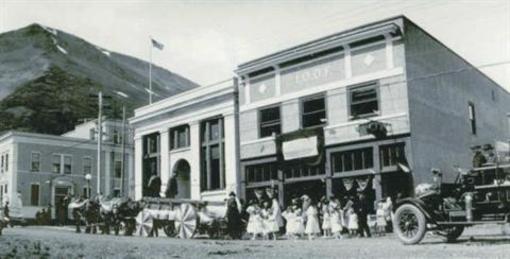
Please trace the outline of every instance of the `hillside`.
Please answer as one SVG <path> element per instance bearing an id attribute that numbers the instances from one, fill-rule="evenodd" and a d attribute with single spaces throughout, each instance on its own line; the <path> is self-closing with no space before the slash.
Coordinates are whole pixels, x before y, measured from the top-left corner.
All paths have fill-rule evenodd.
<path id="1" fill-rule="evenodd" d="M 96 93 L 101 89 L 104 94 L 113 97 L 108 102 L 112 108 L 106 112 L 109 117 L 119 117 L 122 104 L 128 106 L 128 113 L 132 114 L 133 108 L 148 104 L 148 63 L 138 59 L 103 49 L 73 35 L 37 24 L 34 24 L 21 29 L 0 34 L 0 131 L 13 129 L 41 133 L 60 134 L 72 129 L 79 119 L 97 117 L 97 100 L 88 96 Z M 197 86 L 194 82 L 157 66 L 153 66 L 152 73 L 154 101 L 165 98 Z"/>

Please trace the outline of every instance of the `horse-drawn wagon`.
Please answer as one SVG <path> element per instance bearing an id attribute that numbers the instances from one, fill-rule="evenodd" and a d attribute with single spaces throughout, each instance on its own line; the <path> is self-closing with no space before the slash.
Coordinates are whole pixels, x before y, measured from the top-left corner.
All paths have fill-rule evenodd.
<path id="1" fill-rule="evenodd" d="M 209 237 L 214 238 L 225 234 L 225 221 L 226 209 L 225 202 L 213 201 L 200 201 L 184 199 L 152 198 L 145 198 L 141 200 L 143 208 L 138 214 L 136 218 L 136 234 L 144 236 L 152 236 L 159 228 L 163 229 L 166 235 L 171 237 L 175 236 L 184 239 L 192 238 L 197 232 L 201 234 L 207 234 Z"/>

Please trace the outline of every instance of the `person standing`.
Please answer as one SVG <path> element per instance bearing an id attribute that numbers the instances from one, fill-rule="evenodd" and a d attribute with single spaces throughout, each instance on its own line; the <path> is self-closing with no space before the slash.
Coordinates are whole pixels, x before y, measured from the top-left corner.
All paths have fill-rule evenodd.
<path id="1" fill-rule="evenodd" d="M 284 223 L 282 215 L 281 208 L 278 201 L 277 196 L 274 191 L 273 189 L 269 189 L 268 188 L 267 193 L 268 196 L 271 201 L 271 211 L 272 219 L 275 221 L 278 228 L 278 232 L 282 233 L 282 231 L 284 227 Z"/>
<path id="2" fill-rule="evenodd" d="M 320 230 L 318 216 L 318 211 L 315 205 L 313 203 L 312 205 L 312 200 L 306 195 L 302 196 L 303 202 L 303 211 L 306 217 L 306 221 L 305 232 L 308 236 L 308 239 L 311 240 L 317 235 L 320 234 Z"/>
<path id="3" fill-rule="evenodd" d="M 240 224 L 241 224 L 240 213 L 240 202 L 238 201 L 234 192 L 230 192 L 229 197 L 227 200 L 227 209 L 226 213 L 227 219 L 227 230 L 229 234 L 232 239 L 240 239 L 241 237 Z"/>
<path id="4" fill-rule="evenodd" d="M 358 200 L 355 204 L 355 213 L 357 214 L 358 218 L 358 229 L 360 237 L 371 237 L 371 235 L 367 220 L 368 213 L 369 211 L 369 207 L 367 199 L 365 194 L 359 192 L 358 196 Z"/>

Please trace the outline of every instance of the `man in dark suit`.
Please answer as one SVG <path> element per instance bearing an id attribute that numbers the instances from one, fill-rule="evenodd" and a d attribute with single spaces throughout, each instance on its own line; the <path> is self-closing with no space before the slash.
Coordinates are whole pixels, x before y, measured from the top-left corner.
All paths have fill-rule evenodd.
<path id="1" fill-rule="evenodd" d="M 358 196 L 358 200 L 355 202 L 354 209 L 358 217 L 358 229 L 360 237 L 366 236 L 367 237 L 371 237 L 371 235 L 369 227 L 367 222 L 367 218 L 369 211 L 369 207 L 370 205 L 364 193 L 359 193 Z"/>

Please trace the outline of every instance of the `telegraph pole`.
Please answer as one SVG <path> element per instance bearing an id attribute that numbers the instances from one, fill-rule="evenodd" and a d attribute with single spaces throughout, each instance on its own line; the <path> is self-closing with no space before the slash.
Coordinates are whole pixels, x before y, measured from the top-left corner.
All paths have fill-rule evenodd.
<path id="1" fill-rule="evenodd" d="M 120 191 L 120 196 L 122 197 L 124 193 L 124 178 L 125 172 L 124 174 L 125 168 L 125 149 L 126 129 L 126 109 L 125 105 L 123 105 L 122 118 L 122 160 L 121 164 Z"/>
<path id="2" fill-rule="evenodd" d="M 97 187 L 96 187 L 98 196 L 100 193 L 100 187 L 101 179 L 100 181 L 101 171 L 101 163 L 102 135 L 102 114 L 103 98 L 102 93 L 103 92 L 99 91 L 98 96 L 98 103 L 99 107 L 98 111 L 97 132 L 97 139 L 98 137 L 97 144 Z"/>

